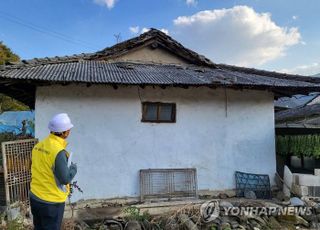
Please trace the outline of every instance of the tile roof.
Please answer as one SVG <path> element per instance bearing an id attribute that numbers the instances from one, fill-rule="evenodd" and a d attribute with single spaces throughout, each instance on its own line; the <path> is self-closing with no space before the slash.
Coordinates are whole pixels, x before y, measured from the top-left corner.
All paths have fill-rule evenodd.
<path id="1" fill-rule="evenodd" d="M 284 111 L 280 111 L 275 114 L 276 128 L 309 128 L 320 128 L 320 104 L 315 104 L 311 105 L 307 105 L 285 110 Z"/>
<path id="2" fill-rule="evenodd" d="M 220 69 L 218 64 L 216 68 L 191 66 L 187 67 L 172 65 L 146 64 L 122 62 L 112 63 L 105 61 L 86 60 L 82 61 L 58 63 L 15 66 L 9 67 L 4 70 L 0 71 L 0 78 L 23 80 L 28 80 L 59 83 L 77 82 L 97 84 L 102 83 L 112 84 L 141 85 L 175 85 L 198 86 L 202 85 L 211 86 L 229 86 L 249 88 L 268 88 L 272 89 L 288 87 L 293 87 L 320 88 L 320 84 L 318 84 L 300 79 L 287 77 L 279 78 L 279 76 L 267 76 L 255 73 L 256 72 L 249 73 L 227 68 L 223 65 Z"/>
<path id="3" fill-rule="evenodd" d="M 312 93 L 308 95 L 294 95 L 294 97 L 282 97 L 275 101 L 274 104 L 278 109 L 289 109 L 294 108 L 300 106 L 306 105 L 313 101 L 314 99 L 318 97 L 318 93 Z"/>
<path id="4" fill-rule="evenodd" d="M 260 89 L 273 91 L 277 95 L 286 95 L 303 94 L 315 91 L 320 91 L 320 78 L 292 75 L 248 68 L 213 63 L 208 59 L 183 46 L 179 43 L 162 32 L 152 28 L 150 31 L 137 37 L 115 45 L 109 48 L 93 53 L 75 55 L 71 56 L 35 59 L 25 61 L 11 65 L 0 66 L 0 89 L 12 94 L 19 93 L 22 95 L 27 95 L 38 85 L 73 83 L 104 84 L 143 85 L 176 86 L 186 87 L 191 86 L 225 87 L 241 89 Z M 155 48 L 160 47 L 169 51 L 182 58 L 188 63 L 186 66 L 170 65 L 165 65 L 150 63 L 114 62 L 114 58 L 136 49 L 145 46 Z M 29 103 L 34 100 L 34 96 L 28 100 Z M 28 87 L 28 92 L 21 92 Z M 16 90 L 12 92 L 9 90 Z"/>
<path id="5" fill-rule="evenodd" d="M 311 105 L 307 105 L 294 108 L 285 110 L 284 111 L 280 111 L 275 114 L 275 119 L 277 123 L 288 122 L 292 121 L 296 121 L 308 119 L 315 117 L 320 117 L 320 104 L 315 104 Z"/>

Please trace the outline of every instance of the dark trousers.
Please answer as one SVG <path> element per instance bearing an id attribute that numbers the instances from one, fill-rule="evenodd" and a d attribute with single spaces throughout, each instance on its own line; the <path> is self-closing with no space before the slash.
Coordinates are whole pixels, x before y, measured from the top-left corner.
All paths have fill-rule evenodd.
<path id="1" fill-rule="evenodd" d="M 65 205 L 65 203 L 56 203 L 52 204 L 41 202 L 30 197 L 31 213 L 32 211 L 34 228 L 36 230 L 60 230 L 61 224 L 62 222 Z"/>

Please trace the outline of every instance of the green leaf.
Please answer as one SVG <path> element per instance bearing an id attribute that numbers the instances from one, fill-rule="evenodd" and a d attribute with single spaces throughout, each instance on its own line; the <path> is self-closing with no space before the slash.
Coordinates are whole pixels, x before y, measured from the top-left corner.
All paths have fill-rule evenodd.
<path id="1" fill-rule="evenodd" d="M 305 156 L 309 156 L 313 157 L 320 158 L 320 139 L 319 135 L 314 134 L 316 135 L 287 135 L 283 136 L 279 135 L 276 138 L 276 148 L 277 154 L 282 155 L 292 155 L 299 156 L 300 158 L 301 155 Z"/>

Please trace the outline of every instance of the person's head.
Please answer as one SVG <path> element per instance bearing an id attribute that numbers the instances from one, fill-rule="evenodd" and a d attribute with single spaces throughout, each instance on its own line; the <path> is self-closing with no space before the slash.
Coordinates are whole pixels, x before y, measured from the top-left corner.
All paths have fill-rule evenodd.
<path id="1" fill-rule="evenodd" d="M 70 132 L 70 131 L 73 126 L 69 117 L 68 114 L 64 113 L 59 113 L 61 114 L 56 114 L 50 121 L 48 127 L 51 133 L 55 135 L 65 139 L 69 136 Z"/>
<path id="2" fill-rule="evenodd" d="M 68 131 L 60 132 L 50 132 L 56 136 L 61 137 L 61 138 L 66 139 L 69 135 L 71 131 L 72 130 L 66 130 Z"/>

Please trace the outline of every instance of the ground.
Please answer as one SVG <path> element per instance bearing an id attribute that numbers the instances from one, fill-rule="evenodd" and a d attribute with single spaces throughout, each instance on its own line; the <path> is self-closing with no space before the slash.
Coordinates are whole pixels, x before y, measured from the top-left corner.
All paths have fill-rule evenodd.
<path id="1" fill-rule="evenodd" d="M 225 194 L 221 194 L 222 199 L 215 197 L 208 199 L 200 199 L 172 201 L 150 202 L 139 202 L 128 199 L 124 201 L 117 200 L 101 201 L 96 200 L 79 202 L 77 205 L 67 206 L 63 229 L 67 230 L 72 229 L 108 229 L 121 230 L 159 229 L 172 230 L 176 229 L 209 230 L 253 229 L 251 230 L 268 229 L 317 229 L 320 210 L 319 208 L 312 208 L 312 213 L 300 215 L 279 215 L 276 213 L 271 214 L 245 213 L 239 215 L 229 210 L 236 210 L 240 207 L 247 207 L 256 208 L 261 211 L 263 207 L 269 210 L 273 208 L 280 209 L 289 205 L 298 205 L 287 200 L 282 200 L 277 199 L 269 200 L 249 199 L 243 198 L 229 197 Z M 19 228 L 19 221 L 14 221 L 10 223 L 11 227 L 3 229 L 32 229 L 32 223 L 30 218 L 24 220 L 23 228 Z M 303 208 L 308 208 L 310 204 L 307 200 L 297 200 L 303 203 Z"/>

